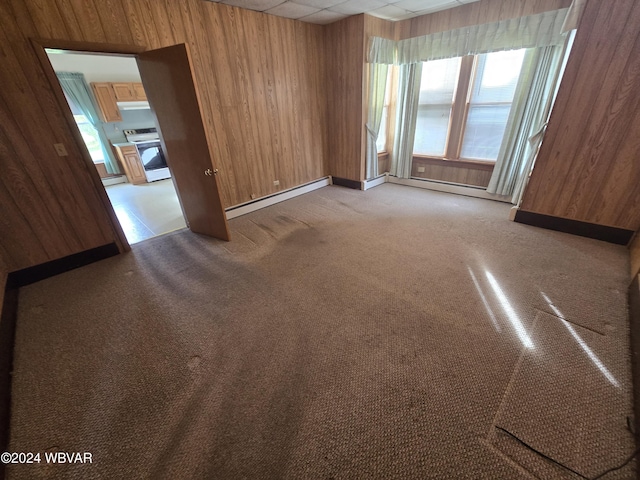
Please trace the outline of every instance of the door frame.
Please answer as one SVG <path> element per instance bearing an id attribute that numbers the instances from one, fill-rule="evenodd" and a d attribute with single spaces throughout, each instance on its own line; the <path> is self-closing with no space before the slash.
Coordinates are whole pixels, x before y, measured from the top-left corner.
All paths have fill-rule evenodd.
<path id="1" fill-rule="evenodd" d="M 147 47 L 143 46 L 120 44 L 101 43 L 48 39 L 33 37 L 29 39 L 38 58 L 44 73 L 52 89 L 53 93 L 84 161 L 84 165 L 89 171 L 91 180 L 109 220 L 118 249 L 122 253 L 130 251 L 131 247 L 127 239 L 95 166 L 79 130 L 57 77 L 45 49 L 57 49 L 100 54 L 114 54 L 134 57 L 139 53 L 146 51 Z"/>

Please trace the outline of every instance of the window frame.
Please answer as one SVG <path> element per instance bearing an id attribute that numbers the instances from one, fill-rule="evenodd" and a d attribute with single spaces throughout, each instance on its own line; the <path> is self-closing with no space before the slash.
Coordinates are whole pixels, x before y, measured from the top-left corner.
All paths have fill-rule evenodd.
<path id="1" fill-rule="evenodd" d="M 449 124 L 445 146 L 445 151 L 443 156 L 439 156 L 427 154 L 412 153 L 413 158 L 442 161 L 447 162 L 454 162 L 461 166 L 465 164 L 479 164 L 493 166 L 497 160 L 469 158 L 461 157 L 462 146 L 469 113 L 472 91 L 472 87 L 477 78 L 477 70 L 479 53 L 475 55 L 468 55 L 461 57 L 460 69 L 457 81 L 457 85 L 453 100 Z"/>
<path id="2" fill-rule="evenodd" d="M 384 149 L 377 151 L 378 157 L 388 156 L 389 152 L 389 144 L 390 137 L 389 133 L 390 129 L 391 117 L 390 113 L 394 107 L 394 90 L 396 83 L 397 73 L 393 65 L 389 65 L 387 75 L 387 79 L 385 89 L 385 96 L 383 102 L 383 116 L 386 108 L 386 117 L 381 122 L 381 126 L 384 122 L 385 128 L 379 130 L 379 136 L 382 134 L 385 140 Z"/>

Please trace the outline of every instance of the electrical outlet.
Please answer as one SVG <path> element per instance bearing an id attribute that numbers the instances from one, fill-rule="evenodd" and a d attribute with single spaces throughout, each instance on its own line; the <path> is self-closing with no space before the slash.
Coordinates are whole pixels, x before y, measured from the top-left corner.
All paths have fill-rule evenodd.
<path id="1" fill-rule="evenodd" d="M 418 172 L 420 173 L 424 173 L 425 171 L 425 167 L 421 166 L 420 165 L 417 169 Z"/>
<path id="2" fill-rule="evenodd" d="M 279 186 L 280 183 L 279 180 L 274 180 L 273 182 L 274 186 Z"/>
<path id="3" fill-rule="evenodd" d="M 68 153 L 63 143 L 57 143 L 53 145 L 59 157 L 60 156 L 61 157 L 68 156 Z"/>

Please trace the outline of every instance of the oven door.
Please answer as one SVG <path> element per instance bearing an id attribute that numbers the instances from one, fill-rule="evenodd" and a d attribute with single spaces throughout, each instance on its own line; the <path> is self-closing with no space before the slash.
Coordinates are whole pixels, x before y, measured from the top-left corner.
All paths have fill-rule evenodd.
<path id="1" fill-rule="evenodd" d="M 167 168 L 166 160 L 162 150 L 161 145 L 159 140 L 152 140 L 154 141 L 138 142 L 135 144 L 145 171 L 149 171 Z"/>

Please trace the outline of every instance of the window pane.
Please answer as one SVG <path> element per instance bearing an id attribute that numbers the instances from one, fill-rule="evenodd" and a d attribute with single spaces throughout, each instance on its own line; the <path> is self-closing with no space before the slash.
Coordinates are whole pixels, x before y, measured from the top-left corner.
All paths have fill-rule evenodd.
<path id="1" fill-rule="evenodd" d="M 462 145 L 461 158 L 492 160 L 496 160 L 504 134 L 512 103 L 523 62 L 525 49 L 512 51 L 494 52 L 478 56 L 469 103 L 469 110 Z"/>
<path id="2" fill-rule="evenodd" d="M 388 106 L 386 105 L 383 107 L 382 118 L 376 144 L 376 148 L 378 153 L 386 151 L 386 132 L 387 128 Z"/>
<path id="3" fill-rule="evenodd" d="M 451 106 L 442 106 L 420 105 L 418 111 L 416 128 L 414 146 L 414 153 L 421 154 L 439 156 L 444 156 L 451 112 Z"/>
<path id="4" fill-rule="evenodd" d="M 419 100 L 419 104 L 452 104 L 460 69 L 461 57 L 424 62 L 422 73 Z"/>
<path id="5" fill-rule="evenodd" d="M 376 144 L 376 148 L 378 153 L 386 151 L 386 145 L 388 121 L 390 97 L 391 95 L 391 89 L 393 69 L 392 67 L 389 67 L 388 72 L 385 91 L 384 105 L 383 109 L 381 122 Z"/>
<path id="6" fill-rule="evenodd" d="M 437 156 L 444 156 L 450 121 L 452 106 L 460 70 L 461 57 L 446 59 L 424 62 L 421 81 L 414 147 L 413 153 Z"/>
<path id="7" fill-rule="evenodd" d="M 100 162 L 104 161 L 104 156 L 97 131 L 84 115 L 74 115 L 77 124 L 83 139 L 94 162 Z"/>
<path id="8" fill-rule="evenodd" d="M 490 105 L 470 106 L 461 154 L 461 158 L 477 159 L 496 160 L 500 148 L 511 106 L 510 104 L 507 105 Z"/>

